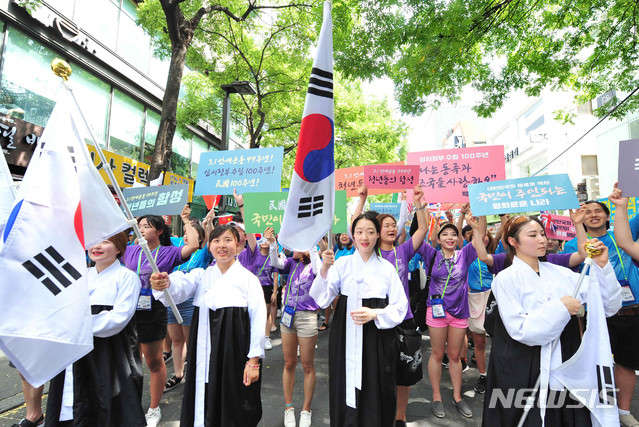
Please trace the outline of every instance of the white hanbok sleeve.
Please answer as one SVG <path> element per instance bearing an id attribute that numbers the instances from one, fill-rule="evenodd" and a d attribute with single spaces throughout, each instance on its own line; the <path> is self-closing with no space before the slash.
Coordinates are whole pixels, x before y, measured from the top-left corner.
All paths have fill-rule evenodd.
<path id="1" fill-rule="evenodd" d="M 194 297 L 199 285 L 204 278 L 205 270 L 201 268 L 196 268 L 187 273 L 180 271 L 169 274 L 170 286 L 166 289 L 173 299 L 176 304 L 182 303 L 188 299 Z M 169 304 L 166 299 L 163 291 L 153 290 L 153 295 L 155 299 L 161 302 L 168 308 Z"/>
<path id="2" fill-rule="evenodd" d="M 114 302 L 112 310 L 106 310 L 92 316 L 93 334 L 94 336 L 102 338 L 110 337 L 117 334 L 125 328 L 135 313 L 140 293 L 141 283 L 139 277 L 129 270 L 125 270 L 124 274 L 120 274 L 120 283 L 117 284 L 117 295 Z"/>
<path id="3" fill-rule="evenodd" d="M 508 280 L 504 280 L 504 275 L 497 275 L 491 286 L 497 300 L 500 316 L 507 331 L 513 339 L 530 346 L 543 345 L 551 342 L 559 336 L 570 319 L 570 315 L 566 307 L 558 298 L 550 300 L 531 311 L 527 312 L 522 305 L 518 288 Z"/>
<path id="4" fill-rule="evenodd" d="M 309 252 L 311 264 L 312 271 L 314 275 L 318 275 L 320 273 L 321 265 L 322 267 L 322 262 L 319 256 L 318 251 L 316 246 L 313 246 Z"/>
<path id="5" fill-rule="evenodd" d="M 389 281 L 388 294 L 389 303 L 384 309 L 376 309 L 377 313 L 377 317 L 374 321 L 378 329 L 390 329 L 400 324 L 405 318 L 408 308 L 408 301 L 402 284 L 397 272 L 393 269 L 391 274 L 388 274 Z"/>
<path id="6" fill-rule="evenodd" d="M 589 274 L 594 276 L 598 282 L 601 296 L 606 317 L 614 316 L 622 305 L 622 291 L 621 286 L 618 281 L 612 266 L 609 261 L 603 269 L 595 263 L 591 266 Z M 582 301 L 587 301 L 587 294 L 588 288 L 587 283 L 583 283 L 580 289 L 579 298 Z M 574 275 L 578 277 L 578 273 L 570 272 Z"/>
<path id="7" fill-rule="evenodd" d="M 285 267 L 285 263 L 286 257 L 282 258 L 279 256 L 277 243 L 272 243 L 269 247 L 270 259 L 270 263 L 273 268 L 282 269 Z"/>
<path id="8" fill-rule="evenodd" d="M 266 308 L 264 303 L 263 290 L 256 276 L 249 277 L 248 284 L 247 306 L 249 314 L 250 324 L 250 346 L 247 358 L 257 357 L 264 358 L 265 331 L 267 316 Z"/>
<path id="9" fill-rule="evenodd" d="M 321 273 L 317 274 L 313 282 L 309 293 L 317 305 L 323 309 L 329 306 L 338 294 L 341 288 L 341 278 L 337 266 L 335 264 L 329 268 L 326 280 L 322 277 Z"/>

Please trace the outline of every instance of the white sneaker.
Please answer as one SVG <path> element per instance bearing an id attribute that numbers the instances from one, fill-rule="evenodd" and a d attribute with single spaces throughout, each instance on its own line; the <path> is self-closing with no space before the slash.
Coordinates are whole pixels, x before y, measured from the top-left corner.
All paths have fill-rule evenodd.
<path id="1" fill-rule="evenodd" d="M 622 427 L 635 427 L 639 425 L 639 422 L 634 418 L 632 414 L 626 414 L 624 415 L 620 415 L 620 423 Z"/>
<path id="2" fill-rule="evenodd" d="M 157 427 L 158 424 L 161 418 L 161 411 L 159 407 L 159 406 L 155 408 L 149 408 L 148 412 L 146 413 L 146 417 L 147 427 Z"/>
<path id="3" fill-rule="evenodd" d="M 270 338 L 271 337 L 265 337 L 265 350 L 271 350 L 273 346 L 272 345 Z"/>
<path id="4" fill-rule="evenodd" d="M 301 413 L 299 427 L 310 427 L 311 425 L 311 411 L 307 411 L 303 410 Z"/>
<path id="5" fill-rule="evenodd" d="M 296 427 L 296 421 L 295 417 L 294 408 L 290 408 L 285 410 L 284 415 L 284 427 Z"/>

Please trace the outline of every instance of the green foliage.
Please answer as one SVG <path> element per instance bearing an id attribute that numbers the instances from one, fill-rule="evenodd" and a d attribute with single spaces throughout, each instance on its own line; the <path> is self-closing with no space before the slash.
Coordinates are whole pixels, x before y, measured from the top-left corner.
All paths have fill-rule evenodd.
<path id="1" fill-rule="evenodd" d="M 470 84 L 483 94 L 483 100 L 474 109 L 481 117 L 488 117 L 502 106 L 509 93 L 522 88 L 529 96 L 536 96 L 544 89 L 576 91 L 576 106 L 613 89 L 627 93 L 639 86 L 637 38 L 638 3 L 634 0 L 443 0 L 432 1 L 412 0 L 342 0 L 344 17 L 339 18 L 345 25 L 336 47 L 340 67 L 351 76 L 368 78 L 387 74 L 395 81 L 398 100 L 404 113 L 420 114 L 427 108 L 436 106 L 444 99 L 455 102 L 464 86 Z M 635 97 L 614 113 L 616 118 L 639 108 L 639 98 Z M 594 113 L 602 116 L 619 100 L 614 100 Z M 564 119 L 570 118 L 571 112 L 562 112 Z"/>

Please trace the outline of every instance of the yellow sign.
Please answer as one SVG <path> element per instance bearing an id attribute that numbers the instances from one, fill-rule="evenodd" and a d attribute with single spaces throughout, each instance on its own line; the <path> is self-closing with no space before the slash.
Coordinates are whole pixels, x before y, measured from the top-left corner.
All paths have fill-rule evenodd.
<path id="1" fill-rule="evenodd" d="M 196 181 L 181 176 L 171 172 L 165 172 L 164 176 L 163 185 L 180 184 L 189 184 L 188 197 L 188 203 L 192 202 L 194 183 Z"/>
<path id="2" fill-rule="evenodd" d="M 120 187 L 131 187 L 135 181 L 144 185 L 148 185 L 149 179 L 150 166 L 144 163 L 134 160 L 125 157 L 105 150 L 102 150 L 108 163 L 111 168 L 116 179 Z M 105 171 L 104 166 L 100 160 L 95 147 L 92 145 L 87 145 L 91 157 L 95 166 L 106 183 L 110 185 L 111 183 Z"/>

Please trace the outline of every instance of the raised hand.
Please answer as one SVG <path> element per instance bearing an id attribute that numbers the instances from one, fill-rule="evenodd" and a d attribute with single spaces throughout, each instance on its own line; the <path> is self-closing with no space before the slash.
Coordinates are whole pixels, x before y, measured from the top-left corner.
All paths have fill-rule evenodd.
<path id="1" fill-rule="evenodd" d="M 270 243 L 275 243 L 276 241 L 274 234 L 274 228 L 270 227 L 267 227 L 264 232 L 263 235 L 269 242 Z"/>
<path id="2" fill-rule="evenodd" d="M 619 188 L 618 187 L 618 183 L 616 183 L 615 182 L 613 191 L 611 194 L 608 198 L 612 204 L 613 203 L 617 208 L 627 208 L 628 204 L 628 197 L 624 197 L 621 189 Z"/>

